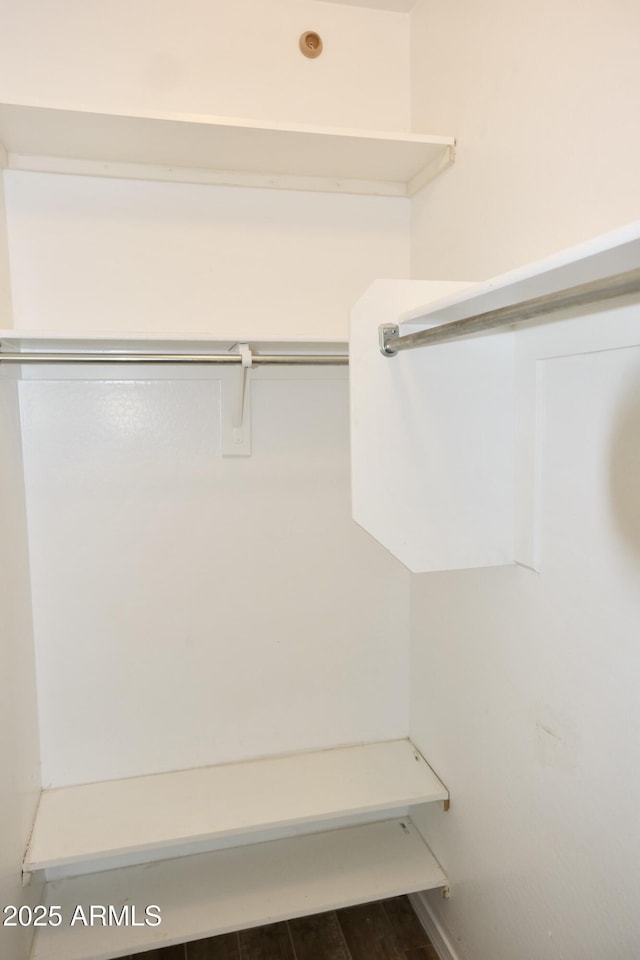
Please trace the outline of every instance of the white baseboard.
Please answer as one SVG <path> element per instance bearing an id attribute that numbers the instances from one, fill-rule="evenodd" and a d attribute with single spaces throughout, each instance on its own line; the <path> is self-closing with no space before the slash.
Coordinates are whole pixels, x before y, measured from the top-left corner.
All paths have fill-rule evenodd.
<path id="1" fill-rule="evenodd" d="M 426 891 L 408 895 L 409 899 L 427 935 L 441 960 L 461 960 L 453 944 L 450 936 L 432 909 Z"/>

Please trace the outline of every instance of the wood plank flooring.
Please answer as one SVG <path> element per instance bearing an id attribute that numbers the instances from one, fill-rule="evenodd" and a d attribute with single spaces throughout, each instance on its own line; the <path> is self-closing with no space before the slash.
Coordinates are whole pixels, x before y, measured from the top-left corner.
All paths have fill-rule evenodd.
<path id="1" fill-rule="evenodd" d="M 146 952 L 123 960 L 438 960 L 438 956 L 421 925 L 407 897 L 402 896 L 385 900 L 277 923 L 176 946 Z"/>

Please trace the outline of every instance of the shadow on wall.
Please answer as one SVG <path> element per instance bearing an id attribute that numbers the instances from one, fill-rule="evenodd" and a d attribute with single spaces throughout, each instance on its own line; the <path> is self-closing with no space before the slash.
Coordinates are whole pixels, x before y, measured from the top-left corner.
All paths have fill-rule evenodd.
<path id="1" fill-rule="evenodd" d="M 609 466 L 609 486 L 613 517 L 619 533 L 640 564 L 640 369 L 632 387 L 623 393 L 612 435 Z"/>

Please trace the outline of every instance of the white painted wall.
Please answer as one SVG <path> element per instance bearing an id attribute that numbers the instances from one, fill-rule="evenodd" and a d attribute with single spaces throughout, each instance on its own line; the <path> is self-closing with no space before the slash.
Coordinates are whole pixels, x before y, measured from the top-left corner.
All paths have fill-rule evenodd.
<path id="1" fill-rule="evenodd" d="M 44 783 L 48 786 L 138 774 L 294 750 L 406 735 L 408 724 L 408 581 L 405 571 L 350 522 L 347 389 L 344 374 L 256 377 L 252 406 L 253 455 L 244 460 L 220 458 L 220 386 L 213 380 L 138 372 L 138 379 L 96 371 L 89 381 L 33 375 L 20 388 L 33 587 Z M 397 200 L 9 173 L 7 202 L 15 326 L 41 330 L 206 332 L 232 338 L 346 338 L 348 308 L 375 276 L 408 273 L 409 202 Z M 301 0 L 257 0 L 113 3 L 31 0 L 20 7 L 0 1 L 0 98 L 126 112 L 188 112 L 377 129 L 409 127 L 408 16 Z M 298 53 L 298 36 L 306 28 L 321 32 L 326 52 L 314 62 Z"/>
<path id="2" fill-rule="evenodd" d="M 10 904 L 18 905 L 37 896 L 36 890 L 24 890 L 21 885 L 21 865 L 38 799 L 40 782 L 37 710 L 27 544 L 17 386 L 12 380 L 0 380 L 0 567 L 0 604 L 2 611 L 2 628 L 0 632 L 0 753 L 2 760 L 0 783 L 0 907 Z M 0 931 L 0 954 L 7 960 L 26 960 L 30 930 L 1 926 Z"/>
<path id="3" fill-rule="evenodd" d="M 319 376 L 271 371 L 258 373 L 252 387 L 252 457 L 221 459 L 219 383 L 190 373 L 179 379 L 106 380 L 104 370 L 92 381 L 23 381 L 21 391 L 43 759 L 43 784 L 50 786 L 141 774 L 311 748 L 404 736 L 408 728 L 408 577 L 405 570 L 350 520 L 347 382 L 345 372 L 326 370 Z"/>
<path id="4" fill-rule="evenodd" d="M 215 115 L 375 129 L 408 129 L 410 125 L 409 86 L 409 22 L 406 14 L 303 0 L 140 0 L 110 0 L 64 0 L 55 4 L 48 0 L 0 1 L 0 99 L 118 112 L 170 112 Z M 301 32 L 311 29 L 321 33 L 324 44 L 323 54 L 313 61 L 303 57 L 297 45 Z"/>
<path id="5" fill-rule="evenodd" d="M 405 572 L 350 523 L 346 382 L 330 379 L 256 383 L 253 396 L 253 454 L 241 463 L 220 458 L 220 402 L 218 381 L 22 384 L 22 399 L 29 508 L 44 784 L 55 785 L 187 767 L 293 750 L 405 735 L 408 727 L 408 582 Z M 236 340 L 274 337 L 346 339 L 349 305 L 378 273 L 404 274 L 409 264 L 409 202 L 402 200 L 6 173 L 15 327 L 41 330 L 206 332 Z M 370 605 L 370 589 L 381 598 Z"/>
<path id="6" fill-rule="evenodd" d="M 413 277 L 423 279 L 481 280 L 640 218 L 640 192 L 637 187 L 637 172 L 640 161 L 640 136 L 636 122 L 640 61 L 640 8 L 635 0 L 544 0 L 533 4 L 520 0 L 489 0 L 481 5 L 470 0 L 417 0 L 411 15 L 412 53 L 412 122 L 415 129 L 452 130 L 459 146 L 455 165 L 414 199 Z"/>
<path id="7" fill-rule="evenodd" d="M 640 790 L 636 767 L 640 710 L 638 706 L 640 559 L 637 500 L 639 452 L 638 352 L 638 348 L 597 352 L 545 363 L 541 537 L 541 574 L 517 567 L 415 577 L 412 582 L 412 735 L 453 793 L 451 813 L 426 816 L 420 823 L 452 881 L 451 901 L 432 900 L 431 907 L 460 957 L 470 960 L 575 960 L 593 956 L 631 960 L 639 955 L 640 841 L 637 812 Z M 412 16 L 414 123 L 447 123 L 459 137 L 458 163 L 414 200 L 413 269 L 414 277 L 481 279 L 639 217 L 637 182 L 640 142 L 635 116 L 640 78 L 640 8 L 631 2 L 508 3 L 494 0 L 485 5 L 418 0 Z M 553 326 L 544 333 L 553 354 Z"/>
<path id="8" fill-rule="evenodd" d="M 402 199 L 115 180 L 6 171 L 6 178 L 15 328 L 51 331 L 205 332 L 235 339 L 298 338 L 347 340 L 349 307 L 378 275 L 401 277 L 409 270 L 410 201 Z"/>
<path id="9" fill-rule="evenodd" d="M 3 758 L 0 794 L 0 906 L 37 901 L 38 889 L 25 890 L 21 884 L 21 865 L 39 795 L 40 781 L 40 761 L 27 533 L 17 384 L 11 376 L 2 374 L 0 380 L 0 604 L 2 610 L 2 628 L 0 632 L 0 754 Z M 4 184 L 0 176 L 0 325 L 11 326 L 11 300 L 4 201 Z M 0 931 L 0 953 L 9 960 L 25 960 L 29 946 L 29 930 L 1 926 Z"/>

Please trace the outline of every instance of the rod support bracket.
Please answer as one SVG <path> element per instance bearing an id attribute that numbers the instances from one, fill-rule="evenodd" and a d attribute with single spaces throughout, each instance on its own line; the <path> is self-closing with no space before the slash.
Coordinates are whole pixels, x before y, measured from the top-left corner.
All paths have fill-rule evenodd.
<path id="1" fill-rule="evenodd" d="M 250 413 L 251 385 L 248 373 L 254 366 L 254 356 L 248 343 L 237 343 L 229 350 L 240 356 L 240 364 L 222 378 L 222 451 L 224 456 L 244 457 L 251 455 L 251 417 Z"/>
<path id="2" fill-rule="evenodd" d="M 245 403 L 247 388 L 247 371 L 252 367 L 253 363 L 252 351 L 247 343 L 238 343 L 238 352 L 241 357 L 241 371 L 240 386 L 237 409 L 234 424 L 234 428 L 241 431 L 244 424 Z"/>
<path id="3" fill-rule="evenodd" d="M 387 324 L 381 324 L 378 329 L 379 337 L 379 343 L 380 351 L 384 357 L 388 357 L 395 356 L 397 352 L 389 348 L 389 341 L 399 338 L 399 328 L 397 324 L 385 323 Z"/>

